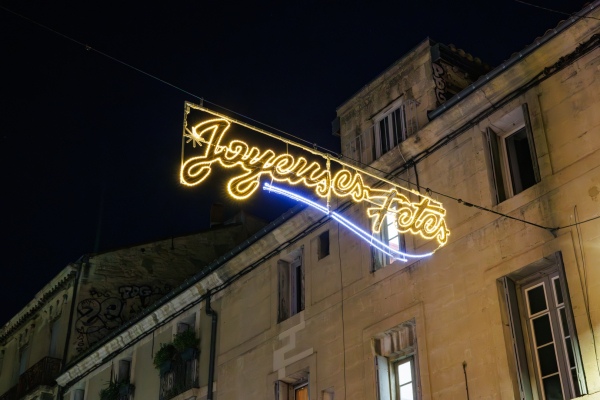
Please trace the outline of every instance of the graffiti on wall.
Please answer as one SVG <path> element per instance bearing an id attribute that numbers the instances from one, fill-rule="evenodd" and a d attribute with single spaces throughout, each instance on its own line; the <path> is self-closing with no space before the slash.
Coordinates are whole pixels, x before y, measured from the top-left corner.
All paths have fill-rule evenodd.
<path id="1" fill-rule="evenodd" d="M 89 291 L 90 297 L 79 302 L 77 306 L 77 319 L 75 327 L 77 334 L 76 350 L 79 354 L 106 336 L 112 331 L 131 319 L 172 289 L 168 284 L 161 287 L 155 286 L 122 286 L 118 288 L 118 296 L 113 296 L 110 291 L 101 291 L 91 287 Z"/>
<path id="2" fill-rule="evenodd" d="M 446 84 L 444 76 L 445 72 L 443 68 L 440 64 L 434 62 L 432 63 L 433 69 L 433 76 L 435 84 L 435 91 L 437 103 L 438 106 L 446 102 Z"/>

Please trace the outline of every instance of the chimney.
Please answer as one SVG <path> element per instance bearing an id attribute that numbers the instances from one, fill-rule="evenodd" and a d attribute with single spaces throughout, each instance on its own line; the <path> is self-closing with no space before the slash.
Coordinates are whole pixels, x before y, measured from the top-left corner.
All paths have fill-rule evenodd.
<path id="1" fill-rule="evenodd" d="M 211 205 L 210 216 L 210 227 L 213 227 L 215 225 L 222 225 L 224 222 L 224 210 L 223 203 L 216 202 Z"/>

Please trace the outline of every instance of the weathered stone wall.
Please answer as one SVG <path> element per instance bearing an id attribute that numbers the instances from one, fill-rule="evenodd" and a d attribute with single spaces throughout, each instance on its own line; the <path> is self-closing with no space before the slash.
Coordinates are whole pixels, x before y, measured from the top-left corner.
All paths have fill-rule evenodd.
<path id="1" fill-rule="evenodd" d="M 33 300 L 16 316 L 7 323 L 0 331 L 0 336 L 4 338 L 0 343 L 0 394 L 6 392 L 17 384 L 19 380 L 20 370 L 26 371 L 45 357 L 63 358 L 69 323 L 69 317 L 73 299 L 73 291 L 77 266 L 68 266 L 37 294 Z M 55 343 L 51 344 L 54 329 Z M 20 366 L 23 360 L 24 365 Z"/>
<path id="2" fill-rule="evenodd" d="M 89 261 L 83 265 L 77 296 L 76 312 L 69 354 L 69 361 L 80 354 L 164 296 L 187 279 L 199 272 L 213 261 L 238 245 L 264 226 L 266 222 L 242 212 L 232 219 L 227 225 L 217 226 L 205 231 L 191 235 L 181 236 L 106 252 L 89 256 Z"/>

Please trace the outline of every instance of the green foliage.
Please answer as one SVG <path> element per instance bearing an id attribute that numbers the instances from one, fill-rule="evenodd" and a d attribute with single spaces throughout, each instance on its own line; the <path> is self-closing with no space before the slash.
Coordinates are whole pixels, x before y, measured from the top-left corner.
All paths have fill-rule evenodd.
<path id="1" fill-rule="evenodd" d="M 199 344 L 199 339 L 195 337 L 195 333 L 193 329 L 189 329 L 179 334 L 174 338 L 173 345 L 177 351 L 181 352 L 188 348 L 193 348 L 197 349 Z"/>
<path id="2" fill-rule="evenodd" d="M 130 384 L 129 378 L 124 379 L 118 382 L 116 379 L 114 380 L 111 378 L 107 388 L 101 389 L 100 394 L 100 400 L 119 400 L 119 390 L 121 387 L 126 386 Z"/>
<path id="3" fill-rule="evenodd" d="M 154 365 L 156 369 L 159 369 L 162 364 L 167 361 L 171 361 L 175 357 L 177 353 L 177 349 L 175 347 L 172 343 L 165 344 L 161 342 L 160 348 L 156 353 L 154 357 Z"/>

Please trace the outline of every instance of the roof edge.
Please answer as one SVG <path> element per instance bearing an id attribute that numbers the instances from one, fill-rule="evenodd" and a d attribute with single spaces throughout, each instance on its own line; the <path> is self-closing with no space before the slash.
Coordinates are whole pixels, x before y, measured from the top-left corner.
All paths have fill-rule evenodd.
<path id="1" fill-rule="evenodd" d="M 521 51 L 516 53 L 508 60 L 504 62 L 485 75 L 481 76 L 478 80 L 465 88 L 439 107 L 428 113 L 429 120 L 431 121 L 438 117 L 468 96 L 485 85 L 489 82 L 517 64 L 536 50 L 572 26 L 593 10 L 600 6 L 600 0 L 595 0 L 578 12 L 574 14 L 567 20 L 553 29 L 547 34 L 537 39 L 531 44 Z"/>

